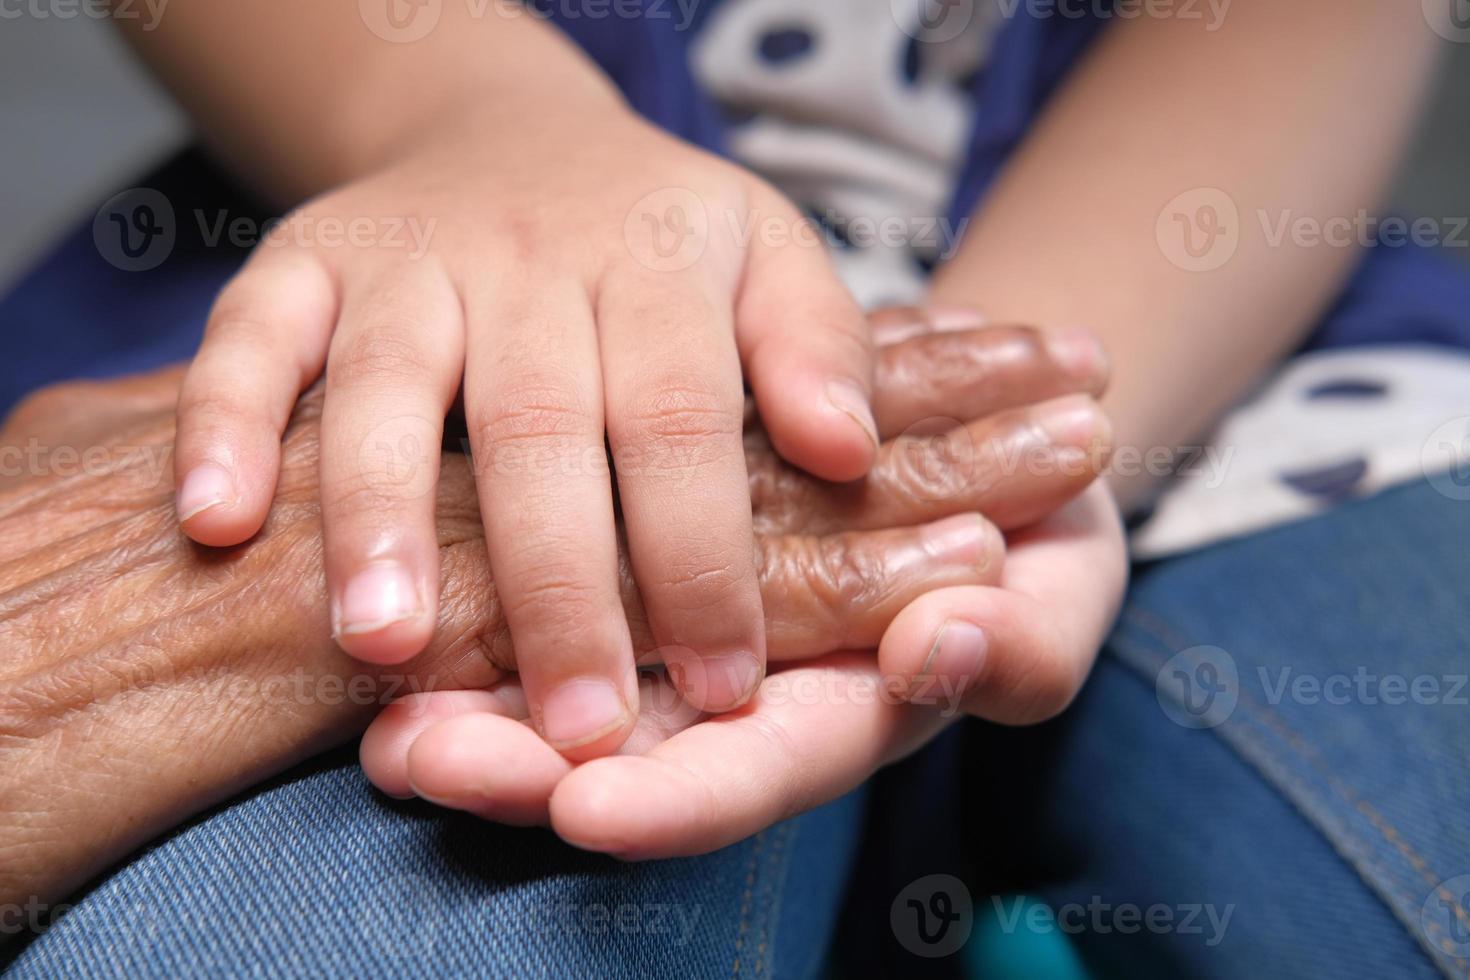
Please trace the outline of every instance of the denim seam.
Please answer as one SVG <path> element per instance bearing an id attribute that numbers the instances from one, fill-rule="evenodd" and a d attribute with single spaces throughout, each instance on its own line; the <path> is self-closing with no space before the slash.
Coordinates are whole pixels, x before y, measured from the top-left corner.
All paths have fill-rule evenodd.
<path id="1" fill-rule="evenodd" d="M 1272 729 L 1296 751 L 1350 807 L 1361 814 L 1434 890 L 1438 890 L 1445 877 L 1431 869 L 1428 863 L 1390 822 L 1385 818 L 1360 794 L 1325 767 L 1312 745 L 1284 721 L 1253 701 L 1242 687 L 1238 700 L 1259 722 Z M 1135 608 L 1128 611 L 1126 618 L 1139 628 L 1160 641 L 1166 649 L 1194 645 L 1181 630 L 1156 613 Z M 1451 901 L 1462 923 L 1470 928 L 1470 919 L 1451 894 L 1440 895 Z M 1405 896 L 1412 902 L 1414 896 Z"/>
<path id="2" fill-rule="evenodd" d="M 1289 792 L 1282 792 L 1284 800 L 1316 829 L 1332 850 L 1399 923 L 1435 969 L 1447 976 L 1455 977 L 1440 962 L 1436 951 L 1427 950 L 1412 922 L 1407 921 L 1387 892 L 1394 896 L 1403 896 L 1403 891 L 1391 882 L 1392 872 L 1369 852 L 1359 855 L 1350 854 L 1303 804 Z M 1282 790 L 1297 790 L 1310 799 L 1312 795 L 1310 788 L 1286 766 L 1279 772 L 1268 771 L 1241 751 L 1236 741 L 1245 743 L 1268 755 L 1274 752 L 1248 728 L 1236 727 L 1228 739 L 1216 730 L 1210 732 L 1238 758 L 1268 782 Z M 1109 642 L 1112 646 L 1148 656 L 1141 647 L 1115 635 Z M 1383 875 L 1384 881 L 1376 881 L 1365 873 L 1365 867 Z M 1344 833 L 1363 839 L 1361 835 L 1344 826 Z M 1461 976 L 1470 980 L 1470 972 Z"/>
<path id="3" fill-rule="evenodd" d="M 766 898 L 763 908 L 763 919 L 753 972 L 754 976 L 770 975 L 772 971 L 768 953 L 774 946 L 780 899 L 785 880 L 791 851 L 788 845 L 793 820 L 788 820 L 774 828 L 774 840 L 762 874 L 763 882 L 763 892 Z"/>
<path id="4" fill-rule="evenodd" d="M 1237 703 L 1245 707 L 1252 720 L 1278 737 L 1347 805 L 1366 820 L 1410 865 L 1437 892 L 1443 881 L 1386 820 L 1376 820 L 1358 804 L 1368 805 L 1357 793 L 1326 769 L 1307 743 L 1284 722 L 1265 711 L 1242 689 Z M 1399 899 L 1383 903 L 1437 969 L 1449 976 L 1455 976 L 1442 961 L 1442 949 L 1426 948 L 1424 931 L 1436 933 L 1435 939 L 1448 939 L 1434 922 L 1422 922 L 1423 932 L 1406 919 L 1397 904 L 1413 905 L 1418 896 L 1408 894 L 1393 879 L 1396 875 L 1367 849 L 1367 853 L 1357 857 L 1343 852 L 1324 827 L 1292 799 L 1295 808 L 1315 826 L 1329 844 L 1367 886 L 1383 900 L 1385 891 Z M 1123 618 L 1162 645 L 1166 651 L 1176 646 L 1182 649 L 1194 644 L 1180 631 L 1157 614 L 1135 608 L 1125 611 Z M 1231 749 L 1233 753 L 1270 781 L 1277 781 L 1215 729 L 1212 734 Z M 1149 658 L 1148 651 L 1116 634 L 1108 642 Z M 1308 797 L 1312 795 L 1310 788 L 1291 772 L 1284 772 L 1279 776 Z M 1238 727 L 1232 733 L 1237 737 L 1254 743 L 1269 755 L 1271 749 Z M 1385 879 L 1377 882 L 1365 874 L 1363 865 L 1379 872 Z M 1461 920 L 1465 915 L 1452 895 L 1446 895 Z M 1366 845 L 1364 836 L 1345 827 L 1346 831 Z M 1470 980 L 1470 967 L 1457 975 Z"/>
<path id="5" fill-rule="evenodd" d="M 750 853 L 746 867 L 745 887 L 739 914 L 739 926 L 734 944 L 735 948 L 730 976 L 735 977 L 741 973 L 741 959 L 745 939 L 750 927 L 751 900 L 755 885 L 759 857 L 764 848 L 766 832 L 762 831 L 756 834 L 752 840 Z"/>

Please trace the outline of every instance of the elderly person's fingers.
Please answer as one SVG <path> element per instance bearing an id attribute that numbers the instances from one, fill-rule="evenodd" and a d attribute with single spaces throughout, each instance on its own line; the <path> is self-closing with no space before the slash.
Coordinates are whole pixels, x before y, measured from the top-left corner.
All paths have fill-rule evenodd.
<path id="1" fill-rule="evenodd" d="M 1100 485 L 1043 524 L 1015 536 L 1002 587 L 967 587 L 937 590 L 918 599 L 895 618 L 879 646 L 879 663 L 886 676 L 902 679 L 905 697 L 922 704 L 961 693 L 966 710 L 1004 724 L 1029 724 L 1050 718 L 1068 706 L 1089 672 L 1101 641 L 1114 617 L 1127 575 L 1120 520 L 1105 488 Z"/>
<path id="2" fill-rule="evenodd" d="M 879 349 L 874 411 L 882 438 L 888 439 L 913 431 L 928 434 L 1000 411 L 1076 393 L 1100 396 L 1106 387 L 1110 366 L 1099 342 L 1085 331 L 1045 332 L 1025 326 L 999 326 L 978 330 L 925 332 Z"/>
<path id="3" fill-rule="evenodd" d="M 961 514 L 928 524 L 861 532 L 836 532 L 825 535 L 790 534 L 759 538 L 755 547 L 769 654 L 773 661 L 802 659 L 841 649 L 875 646 L 892 618 L 910 602 L 935 589 L 998 582 L 1003 565 L 1005 543 L 996 527 L 977 514 Z M 414 662 L 415 670 L 435 675 L 440 660 L 476 652 L 502 671 L 517 669 L 517 655 L 497 597 L 484 569 L 483 548 L 471 541 L 452 546 L 444 573 L 463 585 L 484 583 L 485 597 L 473 600 L 449 595 L 430 654 Z M 640 663 L 661 663 L 660 650 L 627 567 L 622 568 L 622 598 Z"/>
<path id="4" fill-rule="evenodd" d="M 797 529 L 815 533 L 894 526 L 966 512 L 980 512 L 1005 531 L 1028 525 L 1057 509 L 1092 483 L 1107 463 L 1111 449 L 1111 426 L 1099 406 L 1089 395 L 1074 395 L 1033 406 L 1007 411 L 937 434 L 904 436 L 883 444 L 878 463 L 862 484 L 837 485 L 815 482 L 763 458 L 752 461 L 752 491 L 758 532 L 774 533 Z"/>
<path id="5" fill-rule="evenodd" d="M 977 515 L 960 515 L 928 526 L 816 537 L 790 536 L 760 541 L 758 565 L 764 589 L 770 651 L 780 658 L 810 657 L 838 649 L 875 646 L 898 611 L 933 590 L 1000 581 L 1004 544 L 996 528 Z M 414 694 L 396 702 L 375 720 L 362 741 L 361 758 L 368 778 L 388 795 L 421 797 L 494 820 L 518 824 L 543 822 L 546 797 L 571 766 L 563 757 L 516 720 L 528 716 L 518 681 L 507 679 L 484 691 L 442 691 Z M 623 751 L 632 754 L 651 748 L 700 717 L 665 681 L 640 700 L 643 709 Z M 630 618 L 641 623 L 635 602 L 629 606 Z"/>
<path id="6" fill-rule="evenodd" d="M 1005 544 L 999 530 L 981 515 L 966 513 L 924 525 L 866 532 L 844 532 L 824 536 L 792 535 L 759 539 L 758 551 L 770 652 L 773 660 L 804 659 L 842 649 L 873 648 L 894 616 L 911 602 L 937 588 L 954 587 L 942 583 L 995 584 L 1001 579 Z"/>

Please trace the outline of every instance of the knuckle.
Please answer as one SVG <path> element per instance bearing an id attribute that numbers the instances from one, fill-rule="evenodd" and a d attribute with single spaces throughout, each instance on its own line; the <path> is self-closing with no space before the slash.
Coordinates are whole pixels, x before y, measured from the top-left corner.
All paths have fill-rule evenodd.
<path id="1" fill-rule="evenodd" d="M 344 337 L 329 359 L 327 370 L 328 385 L 334 387 L 419 388 L 435 369 L 419 339 L 425 334 L 424 324 L 410 315 L 383 313 L 356 328 Z"/>
<path id="2" fill-rule="evenodd" d="M 261 416 L 254 403 L 232 386 L 201 384 L 191 378 L 183 387 L 179 395 L 178 412 L 181 420 L 185 420 L 197 429 L 229 428 L 258 420 Z"/>
<path id="3" fill-rule="evenodd" d="M 659 470 L 696 467 L 723 460 L 742 451 L 743 416 L 741 400 L 680 378 L 657 380 L 635 397 L 621 416 L 609 421 L 617 434 L 615 452 L 621 471 L 643 465 Z"/>
<path id="4" fill-rule="evenodd" d="M 592 414 L 583 402 L 568 385 L 554 382 L 520 383 L 506 390 L 476 413 L 475 430 L 489 444 L 528 442 L 559 442 L 583 436 L 592 428 Z"/>
<path id="5" fill-rule="evenodd" d="M 554 467 L 570 458 L 581 459 L 580 454 L 589 453 L 586 463 L 589 470 L 606 471 L 606 461 L 594 414 L 566 384 L 521 384 L 497 396 L 494 401 L 476 410 L 472 422 L 476 472 L 528 473 L 543 465 Z"/>
<path id="6" fill-rule="evenodd" d="M 886 578 L 883 562 L 873 550 L 861 547 L 853 535 L 842 534 L 820 539 L 810 539 L 807 551 L 807 577 L 813 594 L 833 621 L 842 622 L 854 611 L 874 605 L 884 593 Z"/>
<path id="7" fill-rule="evenodd" d="M 886 473 L 903 495 L 913 499 L 928 501 L 950 500 L 984 494 L 995 483 L 996 473 L 986 463 L 985 447 L 977 445 L 972 433 L 963 426 L 935 435 L 906 435 L 897 440 Z"/>
<path id="8" fill-rule="evenodd" d="M 670 561 L 652 581 L 650 591 L 658 595 L 659 601 L 682 610 L 705 610 L 742 599 L 742 594 L 753 581 L 753 571 L 749 576 L 733 562 L 720 560 L 717 556 L 705 555 Z"/>
<path id="9" fill-rule="evenodd" d="M 93 393 L 96 384 L 89 382 L 70 381 L 50 384 L 34 390 L 24 397 L 11 411 L 7 424 L 12 424 L 23 418 L 44 418 L 57 414 Z"/>
<path id="10" fill-rule="evenodd" d="M 507 601 L 507 614 L 510 619 L 543 628 L 555 628 L 561 636 L 578 635 L 598 623 L 605 605 L 604 590 L 592 583 L 567 573 L 573 562 L 567 560 L 555 563 L 547 562 L 519 572 L 514 598 Z"/>

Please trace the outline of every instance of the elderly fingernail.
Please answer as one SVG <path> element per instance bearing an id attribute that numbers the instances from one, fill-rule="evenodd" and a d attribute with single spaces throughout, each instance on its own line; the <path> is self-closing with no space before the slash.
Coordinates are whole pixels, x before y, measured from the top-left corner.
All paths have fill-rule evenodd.
<path id="1" fill-rule="evenodd" d="M 988 321 L 984 315 L 973 309 L 949 307 L 939 307 L 928 310 L 928 319 L 935 330 L 942 332 L 952 332 L 977 329 L 985 326 Z"/>
<path id="2" fill-rule="evenodd" d="M 853 383 L 845 381 L 831 381 L 827 387 L 827 397 L 832 406 L 849 417 L 860 426 L 875 447 L 880 444 L 875 420 L 865 393 Z"/>
<path id="3" fill-rule="evenodd" d="M 198 466 L 188 472 L 181 484 L 177 495 L 176 506 L 180 522 L 186 522 L 209 509 L 234 504 L 237 498 L 232 477 L 224 468 L 212 463 L 206 463 Z"/>
<path id="4" fill-rule="evenodd" d="M 941 561 L 957 565 L 985 567 L 989 565 L 998 544 L 998 535 L 989 522 L 974 514 L 962 514 L 931 523 L 921 529 L 921 539 L 928 554 Z"/>
<path id="5" fill-rule="evenodd" d="M 1068 374 L 1076 378 L 1093 382 L 1105 380 L 1108 373 L 1108 359 L 1104 348 L 1093 334 L 1083 329 L 1068 329 L 1051 332 L 1047 337 L 1046 346 L 1049 354 Z"/>
<path id="6" fill-rule="evenodd" d="M 395 562 L 384 562 L 369 566 L 352 577 L 344 588 L 338 610 L 337 631 L 339 635 L 357 635 L 375 632 L 393 624 L 419 616 L 424 611 L 412 578 L 404 567 Z"/>
<path id="7" fill-rule="evenodd" d="M 575 748 L 597 740 L 625 725 L 630 717 L 629 708 L 617 686 L 605 678 L 577 678 L 555 687 L 541 702 L 541 733 L 548 743 L 559 750 Z"/>
<path id="8" fill-rule="evenodd" d="M 940 677 L 958 681 L 972 681 L 977 677 L 983 667 L 988 650 L 988 641 L 985 631 L 975 624 L 960 620 L 947 620 L 937 633 L 928 656 L 918 676 L 929 677 Z"/>
<path id="9" fill-rule="evenodd" d="M 733 653 L 700 656 L 696 655 L 666 657 L 666 664 L 671 680 L 687 702 L 700 710 L 715 712 L 732 710 L 748 700 L 762 679 L 764 672 L 760 659 L 752 652 L 738 651 Z"/>
<path id="10" fill-rule="evenodd" d="M 1086 447 L 1104 432 L 1106 424 L 1105 418 L 1098 404 L 1088 396 L 1080 395 L 1060 399 L 1043 406 L 1038 421 L 1048 437 L 1054 444 L 1078 447 Z"/>

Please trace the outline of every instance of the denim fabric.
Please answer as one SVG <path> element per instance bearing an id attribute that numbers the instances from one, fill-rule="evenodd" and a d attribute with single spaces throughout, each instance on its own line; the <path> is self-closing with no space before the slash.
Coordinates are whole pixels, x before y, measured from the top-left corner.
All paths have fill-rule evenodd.
<path id="1" fill-rule="evenodd" d="M 1335 509 L 1323 516 L 1137 570 L 1121 623 L 1077 704 L 1059 720 L 1030 730 L 970 725 L 948 786 L 939 772 L 919 784 L 904 769 L 880 774 L 871 785 L 870 829 L 835 949 L 843 974 L 874 967 L 887 976 L 962 977 L 963 963 L 914 958 L 889 929 L 890 901 L 914 878 L 966 865 L 977 927 L 966 953 L 970 965 L 1004 962 L 994 944 L 1024 946 L 1039 934 L 1066 940 L 1092 975 L 1102 977 L 1470 977 L 1470 691 L 1459 689 L 1470 668 L 1470 624 L 1462 584 L 1470 580 L 1470 508 L 1420 483 Z M 944 825 L 963 827 L 965 861 L 926 851 L 934 818 L 910 819 L 916 805 L 932 809 L 957 785 L 965 795 Z M 1440 704 L 1381 703 L 1399 697 L 1389 675 L 1437 679 Z M 1016 919 L 1019 892 L 1038 896 L 1055 914 L 1074 909 L 1065 923 Z M 1050 953 L 1014 976 L 1072 976 L 1067 957 Z M 1199 719 L 1181 710 L 1186 695 L 1199 707 L 1212 683 L 1218 702 Z M 1361 674 L 1369 693 L 1344 696 L 1337 677 Z M 1153 907 L 1172 921 L 1151 929 L 1128 918 Z M 1173 670 L 1180 665 L 1234 667 L 1229 672 L 1185 671 L 1186 687 Z M 1225 652 L 1194 655 L 1203 644 Z"/>
<path id="2" fill-rule="evenodd" d="M 370 789 L 350 753 L 337 752 L 169 837 L 100 883 L 18 957 L 11 974 L 16 978 L 237 976 L 432 977 L 810 977 L 818 974 L 858 830 L 862 794 L 851 795 L 716 853 L 698 858 L 631 864 L 574 850 L 543 831 L 507 829 L 421 805 L 390 802 Z"/>

